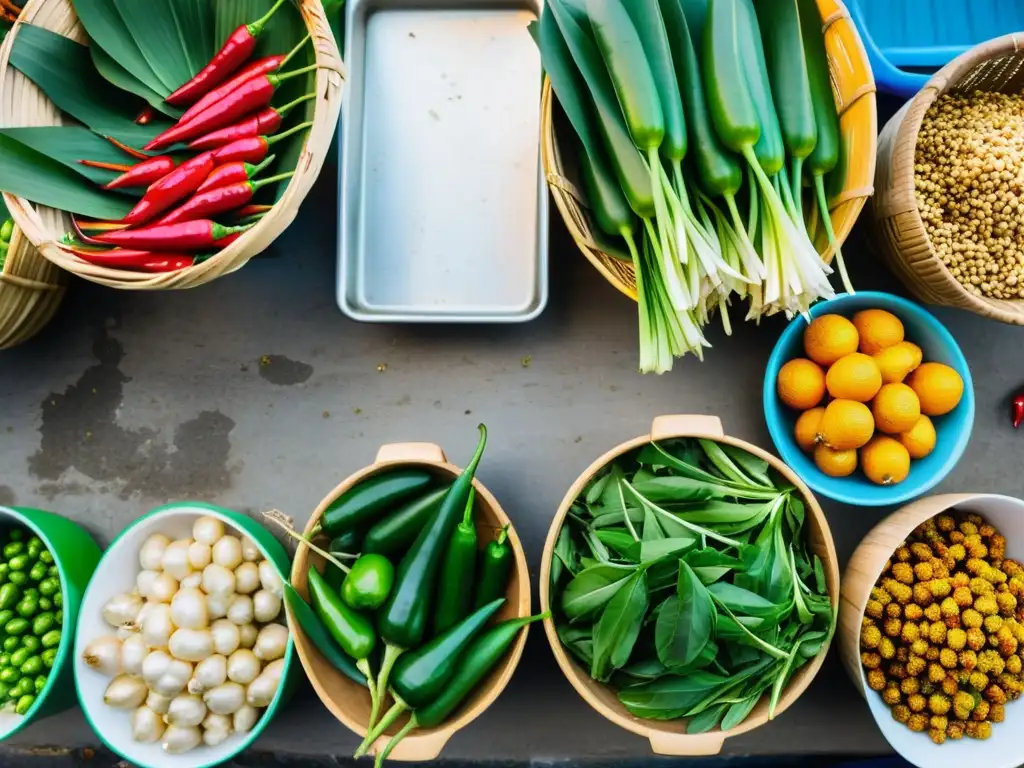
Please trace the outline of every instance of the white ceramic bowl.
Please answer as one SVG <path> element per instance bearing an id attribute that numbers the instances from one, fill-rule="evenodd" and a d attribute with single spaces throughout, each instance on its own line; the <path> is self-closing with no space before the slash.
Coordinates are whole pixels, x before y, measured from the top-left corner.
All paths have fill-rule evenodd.
<path id="1" fill-rule="evenodd" d="M 82 659 L 84 649 L 93 639 L 112 632 L 102 617 L 102 606 L 116 593 L 132 591 L 140 569 L 138 554 L 143 543 L 151 534 L 162 533 L 173 540 L 190 537 L 195 520 L 203 516 L 216 516 L 236 533 L 251 538 L 261 550 L 265 558 L 275 565 L 283 581 L 288 579 L 289 559 L 284 549 L 265 528 L 242 514 L 200 503 L 186 502 L 156 509 L 133 523 L 114 540 L 104 554 L 83 598 L 78 620 L 74 659 L 74 671 L 79 700 L 87 720 L 106 746 L 131 763 L 149 768 L 172 766 L 176 768 L 208 768 L 228 760 L 248 747 L 258 736 L 290 692 L 289 680 L 295 648 L 290 637 L 286 648 L 285 669 L 277 695 L 248 734 L 233 734 L 216 748 L 203 745 L 181 755 L 167 755 L 158 743 L 144 744 L 132 740 L 130 725 L 130 711 L 113 709 L 104 704 L 103 697 L 110 678 L 88 667 Z"/>

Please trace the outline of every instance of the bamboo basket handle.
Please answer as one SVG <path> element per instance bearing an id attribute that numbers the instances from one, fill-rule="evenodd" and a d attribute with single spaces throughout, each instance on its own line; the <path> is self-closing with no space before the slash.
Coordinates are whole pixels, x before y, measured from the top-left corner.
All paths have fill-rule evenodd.
<path id="1" fill-rule="evenodd" d="M 713 437 L 724 437 L 724 429 L 721 421 L 717 416 L 703 415 L 663 415 L 655 418 L 652 423 L 650 435 L 652 441 L 656 441 L 686 435 L 695 435 Z"/>
<path id="2" fill-rule="evenodd" d="M 447 458 L 439 445 L 427 442 L 407 442 L 382 445 L 376 456 L 375 463 L 396 462 L 406 462 L 447 463 Z"/>
<path id="3" fill-rule="evenodd" d="M 450 728 L 444 728 L 439 730 L 422 733 L 412 732 L 399 743 L 389 757 L 392 760 L 411 762 L 431 761 L 437 758 L 455 731 Z M 385 747 L 391 736 L 385 735 L 380 737 L 374 745 L 373 752 L 378 755 Z"/>
<path id="4" fill-rule="evenodd" d="M 724 746 L 725 735 L 720 731 L 702 734 L 691 735 L 676 733 L 667 733 L 658 731 L 651 734 L 649 738 L 652 750 L 655 754 L 670 756 L 710 756 L 719 754 Z"/>

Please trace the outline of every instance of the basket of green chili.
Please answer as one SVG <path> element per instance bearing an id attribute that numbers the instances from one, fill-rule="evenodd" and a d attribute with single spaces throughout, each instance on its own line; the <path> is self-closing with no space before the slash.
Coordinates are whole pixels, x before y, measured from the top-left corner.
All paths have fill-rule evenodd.
<path id="1" fill-rule="evenodd" d="M 154 0 L 126 5 L 109 0 L 33 0 L 0 49 L 0 125 L 0 180 L 0 190 L 24 235 L 54 264 L 89 280 L 120 289 L 152 290 L 192 288 L 234 271 L 269 247 L 292 221 L 321 169 L 336 128 L 341 101 L 344 67 L 320 0 Z"/>
<path id="2" fill-rule="evenodd" d="M 452 735 L 475 719 L 498 697 L 517 667 L 530 622 L 530 578 L 520 541 L 499 503 L 474 476 L 485 447 L 486 431 L 482 424 L 476 452 L 465 471 L 449 463 L 439 446 L 424 443 L 388 444 L 380 449 L 375 463 L 345 480 L 316 508 L 303 535 L 312 546 L 300 545 L 293 564 L 286 600 L 298 655 L 318 695 L 335 717 L 365 739 L 356 754 L 376 752 L 378 765 L 389 756 L 405 760 L 435 759 Z"/>
<path id="3" fill-rule="evenodd" d="M 613 723 L 649 739 L 653 752 L 669 755 L 714 755 L 721 751 L 725 738 L 755 729 L 785 711 L 805 691 L 821 667 L 833 636 L 839 597 L 838 562 L 827 521 L 810 491 L 784 463 L 753 445 L 724 435 L 720 419 L 708 416 L 665 416 L 654 419 L 650 433 L 617 446 L 593 463 L 570 488 L 554 518 L 544 550 L 540 580 L 541 608 L 551 612 L 544 628 L 559 666 L 586 702 Z"/>

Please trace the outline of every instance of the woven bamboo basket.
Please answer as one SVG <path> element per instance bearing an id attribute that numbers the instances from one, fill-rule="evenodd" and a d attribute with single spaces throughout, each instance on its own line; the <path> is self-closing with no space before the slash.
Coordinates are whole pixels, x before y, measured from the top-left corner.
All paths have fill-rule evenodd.
<path id="1" fill-rule="evenodd" d="M 925 114 L 936 99 L 948 92 L 984 91 L 1010 93 L 1024 93 L 1024 33 L 1015 33 L 982 44 L 961 55 L 935 74 L 913 100 L 907 103 L 884 127 L 879 140 L 876 179 L 878 193 L 872 206 L 875 238 L 887 263 L 912 293 L 923 302 L 960 308 L 1007 323 L 1024 325 L 1024 300 L 1001 300 L 975 295 L 963 287 L 948 270 L 933 247 L 922 220 L 916 200 L 914 170 L 917 139 Z"/>
<path id="2" fill-rule="evenodd" d="M 837 240 L 841 246 L 849 234 L 873 189 L 877 127 L 876 89 L 865 49 L 848 11 L 841 0 L 817 0 L 823 23 L 823 29 L 842 136 L 842 156 L 839 164 L 845 164 L 846 175 L 842 190 L 830 199 L 829 207 Z M 595 235 L 596 231 L 585 196 L 577 183 L 575 136 L 568 124 L 556 126 L 553 111 L 554 96 L 549 80 L 545 78 L 542 95 L 541 128 L 541 153 L 544 172 L 557 207 L 577 246 L 598 271 L 617 289 L 631 298 L 636 299 L 636 281 L 632 264 L 602 251 Z M 817 227 L 814 244 L 827 262 L 834 256 L 821 227 Z"/>
<path id="3" fill-rule="evenodd" d="M 136 290 L 184 289 L 199 286 L 238 269 L 267 248 L 294 221 L 299 208 L 319 174 L 338 123 L 344 80 L 344 70 L 339 51 L 320 0 L 296 0 L 296 5 L 313 40 L 317 69 L 315 81 L 315 113 L 295 173 L 278 203 L 256 225 L 230 246 L 204 262 L 177 272 L 161 274 L 136 273 L 92 265 L 59 248 L 58 241 L 72 228 L 70 216 L 62 211 L 35 205 L 24 199 L 5 194 L 5 201 L 18 226 L 45 257 L 58 266 L 90 281 L 116 288 Z M 9 65 L 10 52 L 22 23 L 31 23 L 83 43 L 89 41 L 75 13 L 71 0 L 28 0 L 18 23 L 8 35 L 0 52 L 0 125 L 11 126 L 62 125 L 64 120 L 58 109 L 33 82 Z"/>
<path id="4" fill-rule="evenodd" d="M 52 319 L 62 300 L 66 290 L 66 273 L 42 257 L 40 253 L 16 226 L 12 235 L 5 264 L 0 274 L 0 350 L 19 345 L 35 335 Z"/>

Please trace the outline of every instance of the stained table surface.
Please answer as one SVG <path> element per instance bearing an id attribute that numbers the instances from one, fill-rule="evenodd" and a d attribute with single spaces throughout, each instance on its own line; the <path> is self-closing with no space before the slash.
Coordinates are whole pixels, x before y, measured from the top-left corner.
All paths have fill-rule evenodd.
<path id="1" fill-rule="evenodd" d="M 648 430 L 652 416 L 668 413 L 719 414 L 728 433 L 771 449 L 760 403 L 764 367 L 784 320 L 738 325 L 732 339 L 714 328 L 704 364 L 686 358 L 669 375 L 643 377 L 636 373 L 636 307 L 606 284 L 575 250 L 552 205 L 552 295 L 548 310 L 534 323 L 513 327 L 396 327 L 359 324 L 346 319 L 334 305 L 336 174 L 329 166 L 294 226 L 269 253 L 235 274 L 193 291 L 147 294 L 119 292 L 76 281 L 56 321 L 38 339 L 0 355 L 0 503 L 53 510 L 80 522 L 103 544 L 147 510 L 173 500 L 203 500 L 254 514 L 277 507 L 303 522 L 323 497 L 346 476 L 371 462 L 380 444 L 410 440 L 438 442 L 455 462 L 464 463 L 473 449 L 478 421 L 488 423 L 491 438 L 479 476 L 505 506 L 524 542 L 534 582 L 551 518 L 569 486 L 591 461 L 610 448 Z M 645 741 L 607 722 L 581 700 L 556 667 L 542 631 L 535 629 L 513 682 L 488 712 L 451 741 L 444 756 L 456 759 L 538 760 L 639 758 L 649 754 Z M 978 406 L 974 434 L 964 458 L 936 492 L 980 491 L 1022 495 L 1021 440 L 1008 422 L 1008 397 L 1024 378 L 1017 350 L 1023 331 L 955 310 L 936 311 L 962 345 L 974 375 Z M 890 751 L 839 664 L 836 648 L 810 690 L 777 721 L 725 743 L 725 754 L 880 754 Z M 359 740 L 337 723 L 306 685 L 256 743 L 259 749 L 292 754 L 350 754 Z M 26 728 L 9 745 L 75 747 L 99 744 L 78 710 Z M 886 510 L 843 506 L 823 501 L 842 562 Z M 858 232 L 846 249 L 856 286 L 901 292 Z"/>

